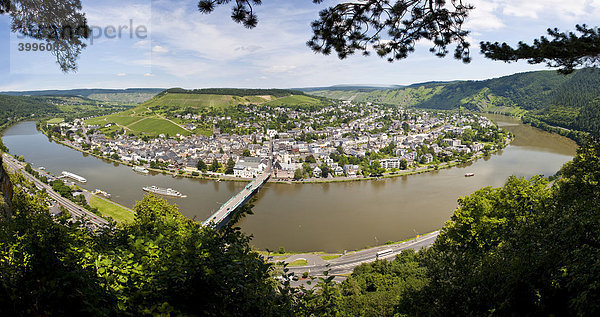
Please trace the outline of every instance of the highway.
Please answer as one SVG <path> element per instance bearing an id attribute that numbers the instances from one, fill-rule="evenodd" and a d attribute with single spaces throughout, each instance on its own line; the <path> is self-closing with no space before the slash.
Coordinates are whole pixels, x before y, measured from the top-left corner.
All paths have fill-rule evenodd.
<path id="1" fill-rule="evenodd" d="M 330 260 L 325 264 L 306 266 L 288 267 L 289 271 L 295 273 L 296 277 L 307 271 L 311 276 L 322 276 L 324 271 L 329 270 L 329 275 L 339 275 L 352 273 L 353 269 L 360 264 L 372 262 L 377 259 L 377 252 L 390 249 L 393 251 L 378 258 L 381 259 L 391 260 L 398 254 L 405 250 L 411 249 L 418 250 L 424 247 L 428 247 L 435 241 L 439 234 L 439 231 L 435 231 L 412 240 L 396 244 L 385 245 L 359 251 L 342 256 L 336 259 Z M 301 255 L 296 256 L 301 258 Z"/>
<path id="2" fill-rule="evenodd" d="M 11 156 L 5 153 L 3 156 L 3 160 L 11 171 L 20 173 L 28 180 L 34 183 L 37 188 L 42 189 L 42 188 L 46 189 L 47 194 L 60 205 L 66 208 L 74 218 L 87 218 L 89 222 L 97 227 L 101 227 L 109 224 L 106 220 L 92 213 L 60 195 L 53 190 L 52 187 L 42 182 L 24 170 L 24 166 Z"/>

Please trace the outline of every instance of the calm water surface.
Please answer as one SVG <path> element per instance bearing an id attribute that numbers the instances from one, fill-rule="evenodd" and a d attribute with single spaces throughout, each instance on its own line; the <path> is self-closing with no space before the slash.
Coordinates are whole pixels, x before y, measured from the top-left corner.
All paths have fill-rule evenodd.
<path id="1" fill-rule="evenodd" d="M 244 231 L 255 236 L 252 243 L 257 247 L 275 249 L 283 246 L 287 250 L 305 251 L 314 250 L 338 251 L 355 249 L 384 243 L 389 240 L 400 240 L 438 229 L 449 219 L 457 205 L 457 198 L 467 195 L 484 186 L 501 186 L 509 176 L 530 177 L 537 174 L 552 175 L 575 154 L 576 144 L 569 139 L 521 124 L 519 120 L 503 116 L 489 116 L 497 123 L 515 134 L 515 141 L 501 152 L 462 166 L 423 174 L 376 181 L 318 184 L 266 184 L 259 194 L 252 215 L 242 220 L 239 224 Z M 92 191 L 97 188 L 111 192 L 113 200 L 130 207 L 143 197 L 142 187 L 150 185 L 173 188 L 187 194 L 187 198 L 168 200 L 178 205 L 183 215 L 202 221 L 246 184 L 239 182 L 218 182 L 174 177 L 160 174 L 144 175 L 133 172 L 130 167 L 95 158 L 50 141 L 35 128 L 35 122 L 23 122 L 8 129 L 2 138 L 12 154 L 22 155 L 35 167 L 43 166 L 55 175 L 67 170 L 87 178 L 88 183 L 82 186 Z M 476 173 L 474 177 L 464 178 L 466 172 Z"/>

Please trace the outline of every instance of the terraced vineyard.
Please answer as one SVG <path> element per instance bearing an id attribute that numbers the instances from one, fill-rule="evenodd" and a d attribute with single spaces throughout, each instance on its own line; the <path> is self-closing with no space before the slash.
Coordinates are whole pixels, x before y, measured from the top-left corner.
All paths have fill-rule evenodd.
<path id="1" fill-rule="evenodd" d="M 118 113 L 86 120 L 86 124 L 99 125 L 105 133 L 122 129 L 127 133 L 156 136 L 162 134 L 174 136 L 178 134 L 183 135 L 190 135 L 197 132 L 206 135 L 211 135 L 212 124 L 202 124 L 198 122 L 186 122 L 176 115 L 181 115 L 189 113 L 198 114 L 202 112 L 211 111 L 224 112 L 238 105 L 266 105 L 278 107 L 294 107 L 319 106 L 330 103 L 325 98 L 304 95 L 300 92 L 281 90 L 265 90 L 217 89 L 186 91 L 178 89 L 172 89 L 159 94 L 134 108 Z M 193 123 L 195 128 L 185 129 L 186 123 Z M 250 95 L 242 95 L 246 92 Z"/>
<path id="2" fill-rule="evenodd" d="M 111 127 L 106 127 L 106 132 L 120 128 L 125 129 L 128 133 L 152 135 L 156 135 L 165 134 L 174 135 L 178 134 L 183 135 L 191 135 L 192 132 L 177 124 L 172 121 L 161 116 L 153 112 L 145 106 L 142 105 L 135 108 L 119 113 L 90 119 L 86 120 L 86 124 L 97 125 L 104 127 L 112 123 Z"/>

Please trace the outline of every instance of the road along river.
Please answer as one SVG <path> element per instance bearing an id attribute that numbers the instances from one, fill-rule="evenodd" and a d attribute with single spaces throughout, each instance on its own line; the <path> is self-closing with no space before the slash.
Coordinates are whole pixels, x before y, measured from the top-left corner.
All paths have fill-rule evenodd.
<path id="1" fill-rule="evenodd" d="M 514 133 L 515 139 L 507 148 L 488 157 L 460 166 L 428 173 L 371 181 L 313 184 L 287 184 L 267 183 L 258 195 L 253 214 L 239 223 L 244 232 L 254 235 L 253 243 L 258 249 L 283 247 L 289 251 L 305 251 L 320 250 L 332 252 L 355 249 L 382 244 L 389 240 L 397 241 L 439 229 L 449 219 L 457 205 L 457 199 L 485 186 L 501 186 L 510 175 L 529 177 L 537 174 L 552 175 L 575 154 L 576 144 L 567 138 L 545 132 L 523 124 L 516 118 L 489 115 L 498 124 Z M 218 182 L 174 177 L 160 174 L 146 175 L 135 173 L 130 167 L 98 159 L 50 141 L 36 129 L 34 122 L 22 122 L 8 129 L 2 137 L 11 154 L 22 155 L 35 167 L 43 166 L 52 173 L 59 174 L 64 170 L 83 176 L 88 180 L 82 187 L 91 190 L 98 188 L 111 193 L 114 201 L 130 207 L 143 197 L 142 187 L 154 185 L 176 189 L 189 197 L 167 199 L 172 203 L 176 203 L 183 215 L 202 221 L 247 184 L 242 182 Z M 474 177 L 464 177 L 464 173 L 475 173 Z"/>

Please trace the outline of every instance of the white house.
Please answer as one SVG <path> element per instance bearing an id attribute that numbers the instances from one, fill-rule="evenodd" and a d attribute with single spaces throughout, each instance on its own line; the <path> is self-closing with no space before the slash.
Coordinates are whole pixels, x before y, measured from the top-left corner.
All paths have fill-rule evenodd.
<path id="1" fill-rule="evenodd" d="M 313 176 L 318 178 L 322 176 L 322 171 L 317 165 L 313 170 Z"/>
<path id="2" fill-rule="evenodd" d="M 234 167 L 234 176 L 238 177 L 247 178 L 252 178 L 256 177 L 266 170 L 267 164 L 263 162 L 260 158 L 247 157 L 243 157 L 238 161 Z"/>

